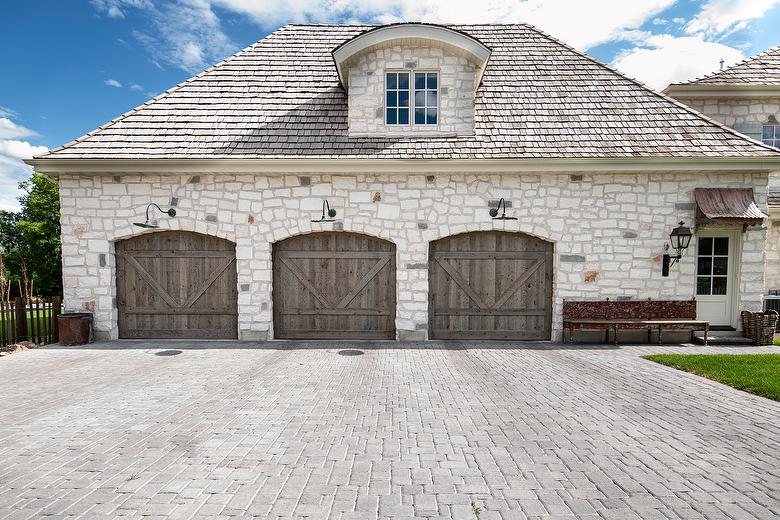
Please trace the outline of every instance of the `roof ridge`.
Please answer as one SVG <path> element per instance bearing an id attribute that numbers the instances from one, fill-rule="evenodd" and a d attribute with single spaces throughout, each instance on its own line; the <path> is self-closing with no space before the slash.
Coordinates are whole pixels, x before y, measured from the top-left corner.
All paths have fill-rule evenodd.
<path id="1" fill-rule="evenodd" d="M 543 36 L 554 42 L 559 44 L 578 55 L 602 67 L 648 91 L 652 94 L 701 119 L 731 134 L 770 150 L 777 151 L 777 149 L 738 132 L 732 128 L 709 117 L 699 112 L 669 96 L 652 88 L 635 78 L 631 77 L 587 54 L 563 42 L 534 26 L 529 24 L 528 27 Z"/>
<path id="2" fill-rule="evenodd" d="M 193 81 L 223 65 L 232 59 L 248 51 L 260 42 L 272 35 L 293 24 L 285 24 L 261 39 L 225 58 L 197 74 L 179 83 L 157 95 L 123 113 L 91 131 L 71 141 L 52 149 L 48 150 L 44 153 L 33 157 L 34 159 L 43 158 L 75 145 L 112 126 L 122 121 L 133 114 L 154 103 L 165 96 L 182 88 Z"/>
<path id="3" fill-rule="evenodd" d="M 698 83 L 702 81 L 712 79 L 718 76 L 726 73 L 760 59 L 773 52 L 780 51 L 780 43 L 767 49 L 753 56 L 747 57 L 736 63 L 728 67 L 684 82 L 672 83 L 668 86 L 690 85 Z"/>

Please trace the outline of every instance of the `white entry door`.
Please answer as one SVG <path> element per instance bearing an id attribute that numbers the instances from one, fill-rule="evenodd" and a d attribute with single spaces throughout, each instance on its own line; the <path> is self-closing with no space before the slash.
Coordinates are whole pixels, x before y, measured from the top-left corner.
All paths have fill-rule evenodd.
<path id="1" fill-rule="evenodd" d="M 733 326 L 735 321 L 733 313 L 734 298 L 736 289 L 734 281 L 736 270 L 735 261 L 736 243 L 740 237 L 736 231 L 718 230 L 703 230 L 697 234 L 697 250 L 696 289 L 697 311 L 698 319 L 709 321 L 711 326 Z"/>

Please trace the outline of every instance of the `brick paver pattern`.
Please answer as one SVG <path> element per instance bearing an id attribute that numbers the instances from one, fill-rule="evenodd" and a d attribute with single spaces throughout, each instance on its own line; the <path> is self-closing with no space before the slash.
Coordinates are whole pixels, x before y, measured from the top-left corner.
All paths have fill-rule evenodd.
<path id="1" fill-rule="evenodd" d="M 497 344 L 466 345 L 322 344 L 277 343 L 260 345 L 120 342 L 83 348 L 53 348 L 21 353 L 0 360 L 0 518 L 140 518 L 169 519 L 210 518 L 312 519 L 439 518 L 471 520 L 560 519 L 767 519 L 780 517 L 780 404 L 639 358 L 648 352 L 779 352 L 769 348 L 622 347 L 618 349 Z M 339 348 L 363 348 L 364 355 L 339 356 Z M 160 349 L 181 349 L 181 355 L 159 356 Z"/>

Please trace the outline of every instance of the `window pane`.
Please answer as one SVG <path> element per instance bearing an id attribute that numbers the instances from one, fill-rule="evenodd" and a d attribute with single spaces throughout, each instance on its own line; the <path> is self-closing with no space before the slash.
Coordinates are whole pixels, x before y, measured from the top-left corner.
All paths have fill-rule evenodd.
<path id="1" fill-rule="evenodd" d="M 727 295 L 727 277 L 713 277 L 712 288 L 712 295 Z"/>
<path id="2" fill-rule="evenodd" d="M 437 107 L 437 94 L 434 90 L 434 92 L 428 92 L 426 98 L 426 106 L 431 107 Z"/>
<path id="3" fill-rule="evenodd" d="M 386 87 L 389 89 L 393 89 L 397 88 L 397 78 L 398 74 L 394 73 L 387 73 L 386 76 Z"/>
<path id="4" fill-rule="evenodd" d="M 700 275 L 708 275 L 712 274 L 712 257 L 698 257 L 697 274 Z"/>
<path id="5" fill-rule="evenodd" d="M 430 89 L 436 89 L 437 87 L 437 74 L 435 73 L 429 73 L 427 77 L 427 88 Z"/>
<path id="6" fill-rule="evenodd" d="M 711 277 L 697 277 L 697 286 L 696 295 L 710 295 L 710 285 Z"/>
<path id="7" fill-rule="evenodd" d="M 424 89 L 425 87 L 425 78 L 427 76 L 423 73 L 416 73 L 415 76 L 415 89 Z"/>
<path id="8" fill-rule="evenodd" d="M 766 125 L 764 126 L 763 127 L 763 139 L 773 139 L 774 135 L 773 136 L 774 131 L 774 127 L 772 126 Z"/>
<path id="9" fill-rule="evenodd" d="M 396 116 L 396 112 L 397 113 L 395 108 L 388 108 L 386 111 L 386 124 L 397 124 Z"/>
<path id="10" fill-rule="evenodd" d="M 425 105 L 425 92 L 416 91 L 414 96 L 415 100 L 415 107 L 424 107 Z"/>
<path id="11" fill-rule="evenodd" d="M 398 105 L 397 92 L 395 91 L 388 91 L 386 94 L 386 105 L 389 107 L 395 107 Z"/>
<path id="12" fill-rule="evenodd" d="M 409 124 L 409 109 L 407 108 L 399 108 L 398 111 L 398 124 Z"/>
<path id="13" fill-rule="evenodd" d="M 407 91 L 399 91 L 398 94 L 398 106 L 401 107 L 408 107 L 409 103 L 409 92 Z"/>
<path id="14" fill-rule="evenodd" d="M 415 111 L 415 121 L 414 119 L 415 124 L 425 124 L 425 109 L 423 108 L 416 108 Z"/>
<path id="15" fill-rule="evenodd" d="M 728 257 L 717 257 L 713 259 L 713 275 L 728 275 Z"/>
<path id="16" fill-rule="evenodd" d="M 712 255 L 712 247 L 713 239 L 710 237 L 705 237 L 703 238 L 699 238 L 698 243 L 698 255 Z"/>
<path id="17" fill-rule="evenodd" d="M 407 73 L 399 73 L 398 76 L 398 88 L 401 89 L 408 90 L 409 86 L 409 74 Z"/>
<path id="18" fill-rule="evenodd" d="M 428 109 L 427 112 L 427 119 L 426 123 L 429 124 L 437 124 L 437 110 L 435 109 Z"/>
<path id="19" fill-rule="evenodd" d="M 728 255 L 728 237 L 718 237 L 714 239 L 714 255 Z"/>

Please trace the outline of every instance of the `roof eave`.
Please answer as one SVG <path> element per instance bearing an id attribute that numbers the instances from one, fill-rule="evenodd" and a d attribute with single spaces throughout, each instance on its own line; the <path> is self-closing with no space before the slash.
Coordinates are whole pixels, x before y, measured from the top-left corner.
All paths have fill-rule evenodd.
<path id="1" fill-rule="evenodd" d="M 739 84 L 671 84 L 664 89 L 662 93 L 675 98 L 716 97 L 755 98 L 768 97 L 780 97 L 780 85 L 761 85 Z"/>
<path id="2" fill-rule="evenodd" d="M 226 174 L 280 174 L 301 173 L 326 174 L 386 173 L 390 174 L 455 173 L 501 174 L 506 173 L 581 173 L 690 172 L 703 171 L 717 173 L 751 172 L 760 173 L 780 171 L 780 152 L 777 157 L 682 158 L 668 157 L 652 158 L 498 159 L 369 159 L 343 158 L 287 159 L 117 159 L 37 158 L 25 160 L 36 172 L 51 175 L 75 173 L 86 174 L 193 174 L 197 173 Z"/>

